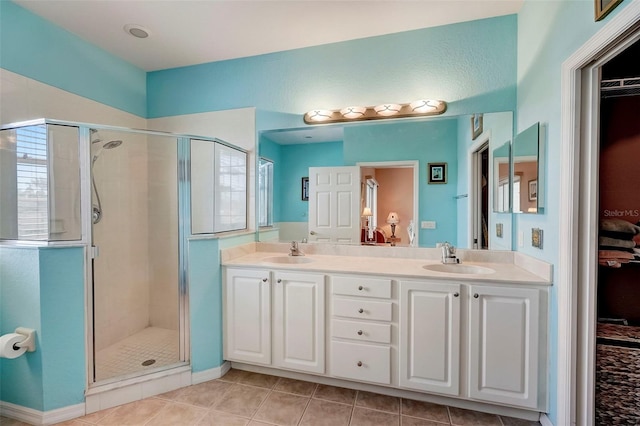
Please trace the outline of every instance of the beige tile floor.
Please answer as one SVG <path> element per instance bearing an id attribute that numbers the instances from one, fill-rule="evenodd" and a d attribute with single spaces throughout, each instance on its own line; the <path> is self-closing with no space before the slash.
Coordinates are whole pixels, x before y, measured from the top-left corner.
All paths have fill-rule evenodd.
<path id="1" fill-rule="evenodd" d="M 127 426 L 140 425 L 151 426 L 170 425 L 227 426 L 293 425 L 316 426 L 441 426 L 446 425 L 469 426 L 533 426 L 539 423 L 477 412 L 423 402 L 272 376 L 232 369 L 222 378 L 98 412 L 60 424 L 66 426 L 108 425 Z M 0 417 L 1 426 L 24 426 L 24 423 Z"/>

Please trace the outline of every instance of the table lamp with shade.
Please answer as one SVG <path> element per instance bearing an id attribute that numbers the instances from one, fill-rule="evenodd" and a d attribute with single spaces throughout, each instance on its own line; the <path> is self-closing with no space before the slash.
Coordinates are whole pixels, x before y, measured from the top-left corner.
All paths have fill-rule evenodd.
<path id="1" fill-rule="evenodd" d="M 387 220 L 386 218 L 386 223 L 390 224 L 392 233 L 391 238 L 396 238 L 395 233 L 396 224 L 400 222 L 399 219 L 397 212 L 391 211 L 388 215 Z"/>
<path id="2" fill-rule="evenodd" d="M 362 217 L 366 218 L 365 223 L 365 241 L 367 242 L 373 239 L 373 235 L 372 230 L 370 226 L 370 221 L 373 214 L 371 208 L 369 207 L 364 207 L 362 213 Z"/>

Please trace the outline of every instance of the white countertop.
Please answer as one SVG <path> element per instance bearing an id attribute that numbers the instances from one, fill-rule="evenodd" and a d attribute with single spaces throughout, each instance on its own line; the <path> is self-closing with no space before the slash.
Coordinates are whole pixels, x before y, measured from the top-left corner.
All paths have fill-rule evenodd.
<path id="1" fill-rule="evenodd" d="M 364 250 L 359 250 L 354 246 L 350 249 L 336 247 L 335 252 L 348 251 L 353 255 L 337 254 L 326 254 L 328 247 L 319 248 L 301 244 L 301 249 L 305 254 L 302 259 L 291 258 L 288 254 L 288 244 L 272 244 L 258 243 L 224 250 L 221 265 L 251 268 L 289 270 L 320 273 L 380 275 L 385 277 L 414 278 L 511 284 L 515 283 L 547 286 L 551 285 L 551 266 L 536 259 L 522 259 L 521 255 L 510 252 L 498 252 L 494 255 L 489 252 L 479 253 L 475 250 L 459 251 L 463 266 L 471 265 L 492 269 L 492 273 L 466 274 L 432 271 L 423 267 L 427 265 L 437 265 L 442 263 L 434 255 L 439 253 L 439 249 L 422 249 L 412 248 L 411 257 L 402 257 L 403 253 L 399 251 L 371 251 L 372 247 L 368 247 Z M 281 263 L 276 260 L 297 262 L 301 261 L 307 263 Z M 480 256 L 490 261 L 476 261 Z M 424 258 L 415 258 L 416 255 L 425 254 Z M 469 257 L 474 261 L 465 261 Z M 381 250 L 390 250 L 385 247 Z"/>

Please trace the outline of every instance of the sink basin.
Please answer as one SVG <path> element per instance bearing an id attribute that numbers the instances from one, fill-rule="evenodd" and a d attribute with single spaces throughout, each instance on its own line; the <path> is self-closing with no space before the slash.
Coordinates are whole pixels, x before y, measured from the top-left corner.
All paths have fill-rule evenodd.
<path id="1" fill-rule="evenodd" d="M 307 257 L 301 256 L 293 256 L 283 255 L 281 256 L 276 256 L 264 258 L 262 261 L 267 263 L 288 264 L 300 264 L 309 263 L 313 262 L 313 259 Z"/>
<path id="2" fill-rule="evenodd" d="M 424 265 L 423 268 L 429 270 L 439 272 L 451 273 L 460 274 L 490 274 L 495 272 L 493 269 L 485 267 L 473 265 L 459 264 L 430 264 L 428 265 Z"/>

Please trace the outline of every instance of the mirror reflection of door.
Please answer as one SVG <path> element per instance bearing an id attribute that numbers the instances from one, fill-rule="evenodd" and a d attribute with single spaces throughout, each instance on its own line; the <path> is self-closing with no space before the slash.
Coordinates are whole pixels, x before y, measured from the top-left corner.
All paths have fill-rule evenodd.
<path id="1" fill-rule="evenodd" d="M 309 241 L 344 243 L 360 243 L 360 168 L 355 166 L 347 167 L 309 167 Z"/>
<path id="2" fill-rule="evenodd" d="M 474 200 L 473 215 L 473 249 L 489 249 L 489 236 L 488 232 L 489 212 L 489 142 L 487 141 L 473 153 L 474 170 L 472 186 L 474 193 L 472 199 Z"/>

